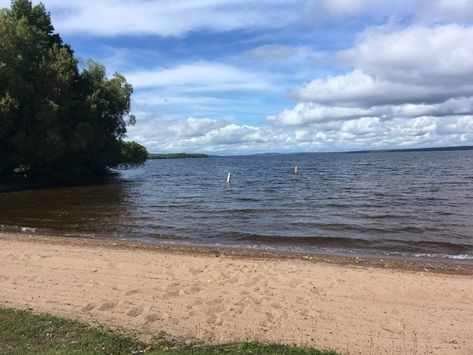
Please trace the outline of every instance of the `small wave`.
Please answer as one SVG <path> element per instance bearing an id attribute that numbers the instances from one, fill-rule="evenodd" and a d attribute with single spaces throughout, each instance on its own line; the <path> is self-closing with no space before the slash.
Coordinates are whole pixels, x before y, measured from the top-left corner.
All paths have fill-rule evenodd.
<path id="1" fill-rule="evenodd" d="M 159 234 L 153 233 L 155 234 L 150 234 L 146 235 L 146 239 L 147 238 L 158 240 L 190 240 L 190 238 L 182 236 L 175 235 L 169 234 Z"/>
<path id="2" fill-rule="evenodd" d="M 473 260 L 473 255 L 461 254 L 460 255 L 446 256 L 452 259 L 459 260 Z"/>
<path id="3" fill-rule="evenodd" d="M 24 227 L 20 227 L 21 232 L 26 233 L 35 233 L 37 229 L 36 228 Z"/>
<path id="4" fill-rule="evenodd" d="M 441 259 L 462 260 L 473 260 L 473 255 L 469 254 L 455 254 L 433 253 L 405 253 L 393 252 L 389 252 L 385 254 L 389 255 L 387 256 L 400 257 L 409 257 L 429 259 Z"/>
<path id="5" fill-rule="evenodd" d="M 255 235 L 246 235 L 235 238 L 240 242 L 253 242 L 274 245 L 280 244 L 291 245 L 305 245 L 310 247 L 319 248 L 324 247 L 346 249 L 368 250 L 382 253 L 384 252 L 396 254 L 404 254 L 424 256 L 433 255 L 447 255 L 451 256 L 455 255 L 468 258 L 473 250 L 473 245 L 443 242 L 398 240 L 392 239 L 368 239 L 337 237 L 324 237 L 320 236 L 304 237 L 273 236 Z"/>
<path id="6" fill-rule="evenodd" d="M 257 202 L 262 200 L 260 198 L 244 197 L 239 197 L 241 198 L 237 198 L 237 200 L 247 202 Z"/>
<path id="7" fill-rule="evenodd" d="M 31 233 L 36 233 L 37 229 L 37 228 L 28 227 L 20 226 L 8 225 L 0 224 L 0 230 L 8 232 L 12 232 Z"/>

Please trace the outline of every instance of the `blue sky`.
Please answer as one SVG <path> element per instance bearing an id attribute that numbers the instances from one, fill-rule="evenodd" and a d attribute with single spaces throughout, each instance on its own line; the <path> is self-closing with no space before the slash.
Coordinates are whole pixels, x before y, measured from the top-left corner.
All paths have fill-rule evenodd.
<path id="1" fill-rule="evenodd" d="M 129 129 L 129 138 L 142 143 L 152 152 L 201 152 L 215 154 L 242 154 L 268 152 L 324 151 L 463 145 L 473 144 L 473 0 L 297 0 L 182 0 L 178 1 L 158 0 L 44 0 L 56 28 L 84 62 L 90 58 L 105 64 L 110 75 L 117 71 L 125 75 L 135 88 L 132 107 L 139 123 Z M 10 1 L 0 0 L 0 5 L 7 6 Z"/>

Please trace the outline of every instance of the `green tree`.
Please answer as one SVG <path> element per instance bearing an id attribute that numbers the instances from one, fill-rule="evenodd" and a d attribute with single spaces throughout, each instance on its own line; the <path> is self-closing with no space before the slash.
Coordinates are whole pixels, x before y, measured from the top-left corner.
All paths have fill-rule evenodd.
<path id="1" fill-rule="evenodd" d="M 145 147 L 133 141 L 121 141 L 121 146 L 120 161 L 118 161 L 118 164 L 123 165 L 136 164 L 140 164 L 148 158 L 148 153 Z"/>
<path id="2" fill-rule="evenodd" d="M 108 79 L 103 65 L 90 61 L 82 72 L 78 68 L 78 61 L 69 45 L 64 44 L 60 36 L 55 33 L 49 14 L 42 4 L 35 6 L 28 0 L 13 0 L 10 9 L 0 9 L 0 180 L 17 176 L 32 180 L 65 181 L 82 176 L 101 174 L 109 167 L 123 162 L 122 150 L 122 140 L 126 135 L 127 122 L 135 122 L 134 115 L 128 119 L 130 111 L 130 101 L 133 90 L 122 75 L 117 74 Z"/>

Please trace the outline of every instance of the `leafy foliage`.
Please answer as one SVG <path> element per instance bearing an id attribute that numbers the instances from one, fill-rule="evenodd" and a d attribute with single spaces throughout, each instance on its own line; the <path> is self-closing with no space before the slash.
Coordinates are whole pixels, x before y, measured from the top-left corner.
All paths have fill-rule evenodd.
<path id="1" fill-rule="evenodd" d="M 123 76 L 117 73 L 111 79 L 107 78 L 104 66 L 91 61 L 81 70 L 70 46 L 64 43 L 59 35 L 55 33 L 49 14 L 42 4 L 35 6 L 28 0 L 13 0 L 10 9 L 0 9 L 0 179 L 19 177 L 28 180 L 66 181 L 72 178 L 101 174 L 108 167 L 123 162 L 122 151 L 122 140 L 126 134 L 127 118 L 130 112 L 130 100 L 133 89 Z M 134 123 L 136 119 L 131 115 L 129 122 Z"/>
<path id="2" fill-rule="evenodd" d="M 121 148 L 120 157 L 120 161 L 117 163 L 123 165 L 136 164 L 140 164 L 148 158 L 148 153 L 145 147 L 133 141 L 120 141 Z"/>

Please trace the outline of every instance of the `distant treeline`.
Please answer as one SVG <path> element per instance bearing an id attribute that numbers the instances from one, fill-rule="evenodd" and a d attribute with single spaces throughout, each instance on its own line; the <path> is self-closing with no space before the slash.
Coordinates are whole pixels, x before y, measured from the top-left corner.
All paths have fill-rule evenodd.
<path id="1" fill-rule="evenodd" d="M 376 150 L 366 150 L 354 151 L 344 152 L 347 153 L 389 153 L 412 152 L 419 152 L 442 151 L 454 151 L 469 150 L 473 150 L 473 146 L 453 146 L 451 147 L 441 147 L 419 148 L 396 149 Z"/>
<path id="2" fill-rule="evenodd" d="M 149 154 L 148 155 L 148 159 L 170 159 L 191 158 L 208 158 L 208 155 L 204 154 L 188 153 L 175 153 L 155 154 L 151 153 Z"/>

